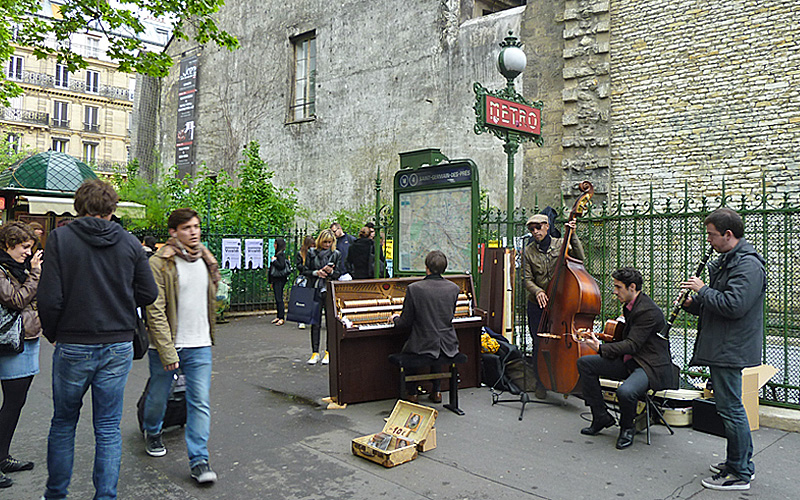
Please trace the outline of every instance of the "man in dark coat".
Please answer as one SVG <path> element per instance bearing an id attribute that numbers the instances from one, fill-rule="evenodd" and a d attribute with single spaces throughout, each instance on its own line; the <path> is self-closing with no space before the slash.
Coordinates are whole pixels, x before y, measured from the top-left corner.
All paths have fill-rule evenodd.
<path id="1" fill-rule="evenodd" d="M 593 424 L 580 430 L 583 435 L 595 435 L 614 424 L 614 419 L 608 412 L 602 394 L 599 378 L 604 377 L 623 381 L 616 391 L 620 410 L 620 433 L 616 443 L 617 449 L 624 449 L 632 445 L 635 432 L 634 421 L 638 400 L 644 397 L 649 389 L 658 390 L 674 387 L 669 342 L 658 334 L 664 329 L 665 323 L 662 311 L 642 290 L 642 274 L 634 268 L 626 267 L 613 272 L 614 293 L 623 306 L 625 324 L 621 340 L 602 344 L 593 333 L 584 340 L 588 346 L 597 351 L 597 355 L 583 356 L 578 359 L 577 367 L 581 377 L 582 391 L 585 404 L 591 408 Z"/>
<path id="2" fill-rule="evenodd" d="M 407 289 L 403 304 L 402 314 L 391 316 L 395 326 L 401 328 L 411 328 L 411 333 L 403 348 L 402 352 L 428 356 L 435 360 L 442 355 L 452 357 L 458 354 L 458 340 L 452 322 L 460 289 L 456 284 L 441 277 L 447 266 L 447 257 L 440 251 L 436 250 L 429 252 L 425 259 L 426 276 L 423 280 L 410 284 Z M 440 380 L 434 380 L 430 400 L 436 403 L 441 403 Z M 413 401 L 416 397 L 416 386 L 409 389 L 409 396 Z"/>
<path id="3" fill-rule="evenodd" d="M 711 213 L 705 220 L 707 240 L 721 256 L 708 264 L 709 282 L 708 286 L 698 277 L 693 277 L 680 285 L 695 292 L 695 296 L 688 299 L 683 306 L 689 313 L 699 316 L 697 337 L 691 365 L 709 365 L 717 412 L 722 419 L 727 441 L 726 461 L 709 467 L 715 475 L 702 481 L 703 487 L 720 490 L 748 490 L 755 468 L 752 459 L 753 447 L 749 423 L 741 398 L 741 368 L 760 365 L 763 342 L 763 314 L 766 286 L 764 260 L 744 237 L 744 225 L 740 216 L 731 209 L 721 208 Z"/>

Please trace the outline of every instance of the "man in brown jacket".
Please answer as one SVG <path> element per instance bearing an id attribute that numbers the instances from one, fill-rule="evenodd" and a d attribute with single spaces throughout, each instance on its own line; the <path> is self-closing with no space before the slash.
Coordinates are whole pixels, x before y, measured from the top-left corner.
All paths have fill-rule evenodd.
<path id="1" fill-rule="evenodd" d="M 534 345 L 533 360 L 537 359 L 539 344 L 537 332 L 542 313 L 548 302 L 547 288 L 554 274 L 556 264 L 562 248 L 565 243 L 563 238 L 552 237 L 548 216 L 543 214 L 537 214 L 530 217 L 527 222 L 527 227 L 532 236 L 529 242 L 523 250 L 522 261 L 523 268 L 522 281 L 528 293 L 527 314 L 529 329 Z M 574 231 L 570 243 L 569 255 L 580 260 L 584 259 L 583 246 Z M 546 398 L 547 392 L 541 382 L 537 381 L 535 396 L 540 399 Z M 571 229 L 575 230 L 575 221 L 566 223 Z"/>

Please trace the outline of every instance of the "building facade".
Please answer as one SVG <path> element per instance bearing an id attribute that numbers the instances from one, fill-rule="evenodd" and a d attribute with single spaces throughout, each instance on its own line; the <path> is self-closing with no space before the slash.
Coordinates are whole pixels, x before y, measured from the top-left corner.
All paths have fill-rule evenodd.
<path id="1" fill-rule="evenodd" d="M 552 2 L 483 2 L 471 0 L 390 0 L 386 2 L 301 0 L 285 3 L 244 0 L 226 5 L 219 13 L 220 26 L 238 37 L 243 48 L 235 51 L 173 43 L 167 50 L 178 60 L 196 56 L 192 172 L 203 162 L 213 169 L 234 171 L 243 145 L 256 139 L 280 186 L 296 185 L 301 204 L 320 215 L 370 202 L 376 174 L 388 181 L 399 167 L 398 152 L 435 147 L 451 158 L 473 158 L 480 169 L 481 184 L 493 206 L 506 206 L 506 158 L 500 141 L 488 134 L 474 134 L 474 81 L 494 90 L 506 84 L 495 67 L 499 42 L 512 30 L 523 42 L 529 65 L 517 82 L 517 90 L 530 100 L 543 100 L 542 124 L 543 148 L 527 143 L 516 157 L 516 199 L 521 207 L 560 205 L 562 196 L 573 197 L 578 180 L 593 181 L 599 197 L 636 202 L 688 195 L 695 198 L 720 196 L 723 179 L 729 195 L 760 196 L 762 176 L 767 178 L 768 194 L 794 193 L 800 188 L 800 97 L 797 84 L 800 67 L 800 41 L 792 24 L 800 12 L 800 3 L 781 0 L 685 1 L 665 4 L 654 0 L 560 0 Z M 175 165 L 177 140 L 180 97 L 180 62 L 161 84 L 156 143 L 164 166 Z"/>

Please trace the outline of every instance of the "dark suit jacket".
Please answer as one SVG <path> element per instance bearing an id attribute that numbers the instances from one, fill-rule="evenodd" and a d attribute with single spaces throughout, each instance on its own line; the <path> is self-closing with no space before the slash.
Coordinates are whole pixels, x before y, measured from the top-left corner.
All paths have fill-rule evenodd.
<path id="1" fill-rule="evenodd" d="M 626 321 L 623 333 L 623 340 L 609 343 L 602 344 L 599 352 L 602 357 L 613 359 L 629 354 L 646 372 L 651 389 L 658 391 L 667 388 L 672 388 L 676 385 L 672 375 L 672 364 L 668 341 L 658 336 L 665 326 L 664 316 L 661 310 L 650 297 L 641 292 L 637 298 L 631 310 L 624 306 L 623 313 Z"/>
<path id="2" fill-rule="evenodd" d="M 452 282 L 443 278 L 439 275 L 429 275 L 424 279 L 409 285 L 404 299 L 401 316 L 395 320 L 395 326 L 402 328 L 411 328 L 411 334 L 403 348 L 403 353 L 424 354 L 439 358 L 441 352 L 450 358 L 458 353 L 458 340 L 452 323 L 459 291 L 459 287 Z"/>

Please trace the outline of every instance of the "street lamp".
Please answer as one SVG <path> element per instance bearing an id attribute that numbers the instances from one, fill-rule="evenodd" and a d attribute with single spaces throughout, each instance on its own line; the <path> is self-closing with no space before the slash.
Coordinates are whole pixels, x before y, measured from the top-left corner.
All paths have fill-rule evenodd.
<path id="1" fill-rule="evenodd" d="M 478 81 L 472 86 L 477 98 L 474 107 L 476 114 L 475 134 L 479 134 L 488 131 L 504 142 L 504 150 L 507 156 L 507 247 L 513 247 L 514 235 L 514 156 L 517 152 L 521 143 L 527 140 L 533 141 L 539 146 L 543 145 L 541 134 L 541 110 L 544 104 L 540 101 L 530 103 L 514 89 L 514 79 L 524 71 L 527 64 L 527 58 L 521 47 L 521 42 L 509 31 L 508 36 L 499 44 L 501 48 L 497 61 L 498 70 L 507 80 L 506 88 L 495 91 L 486 90 Z"/>

